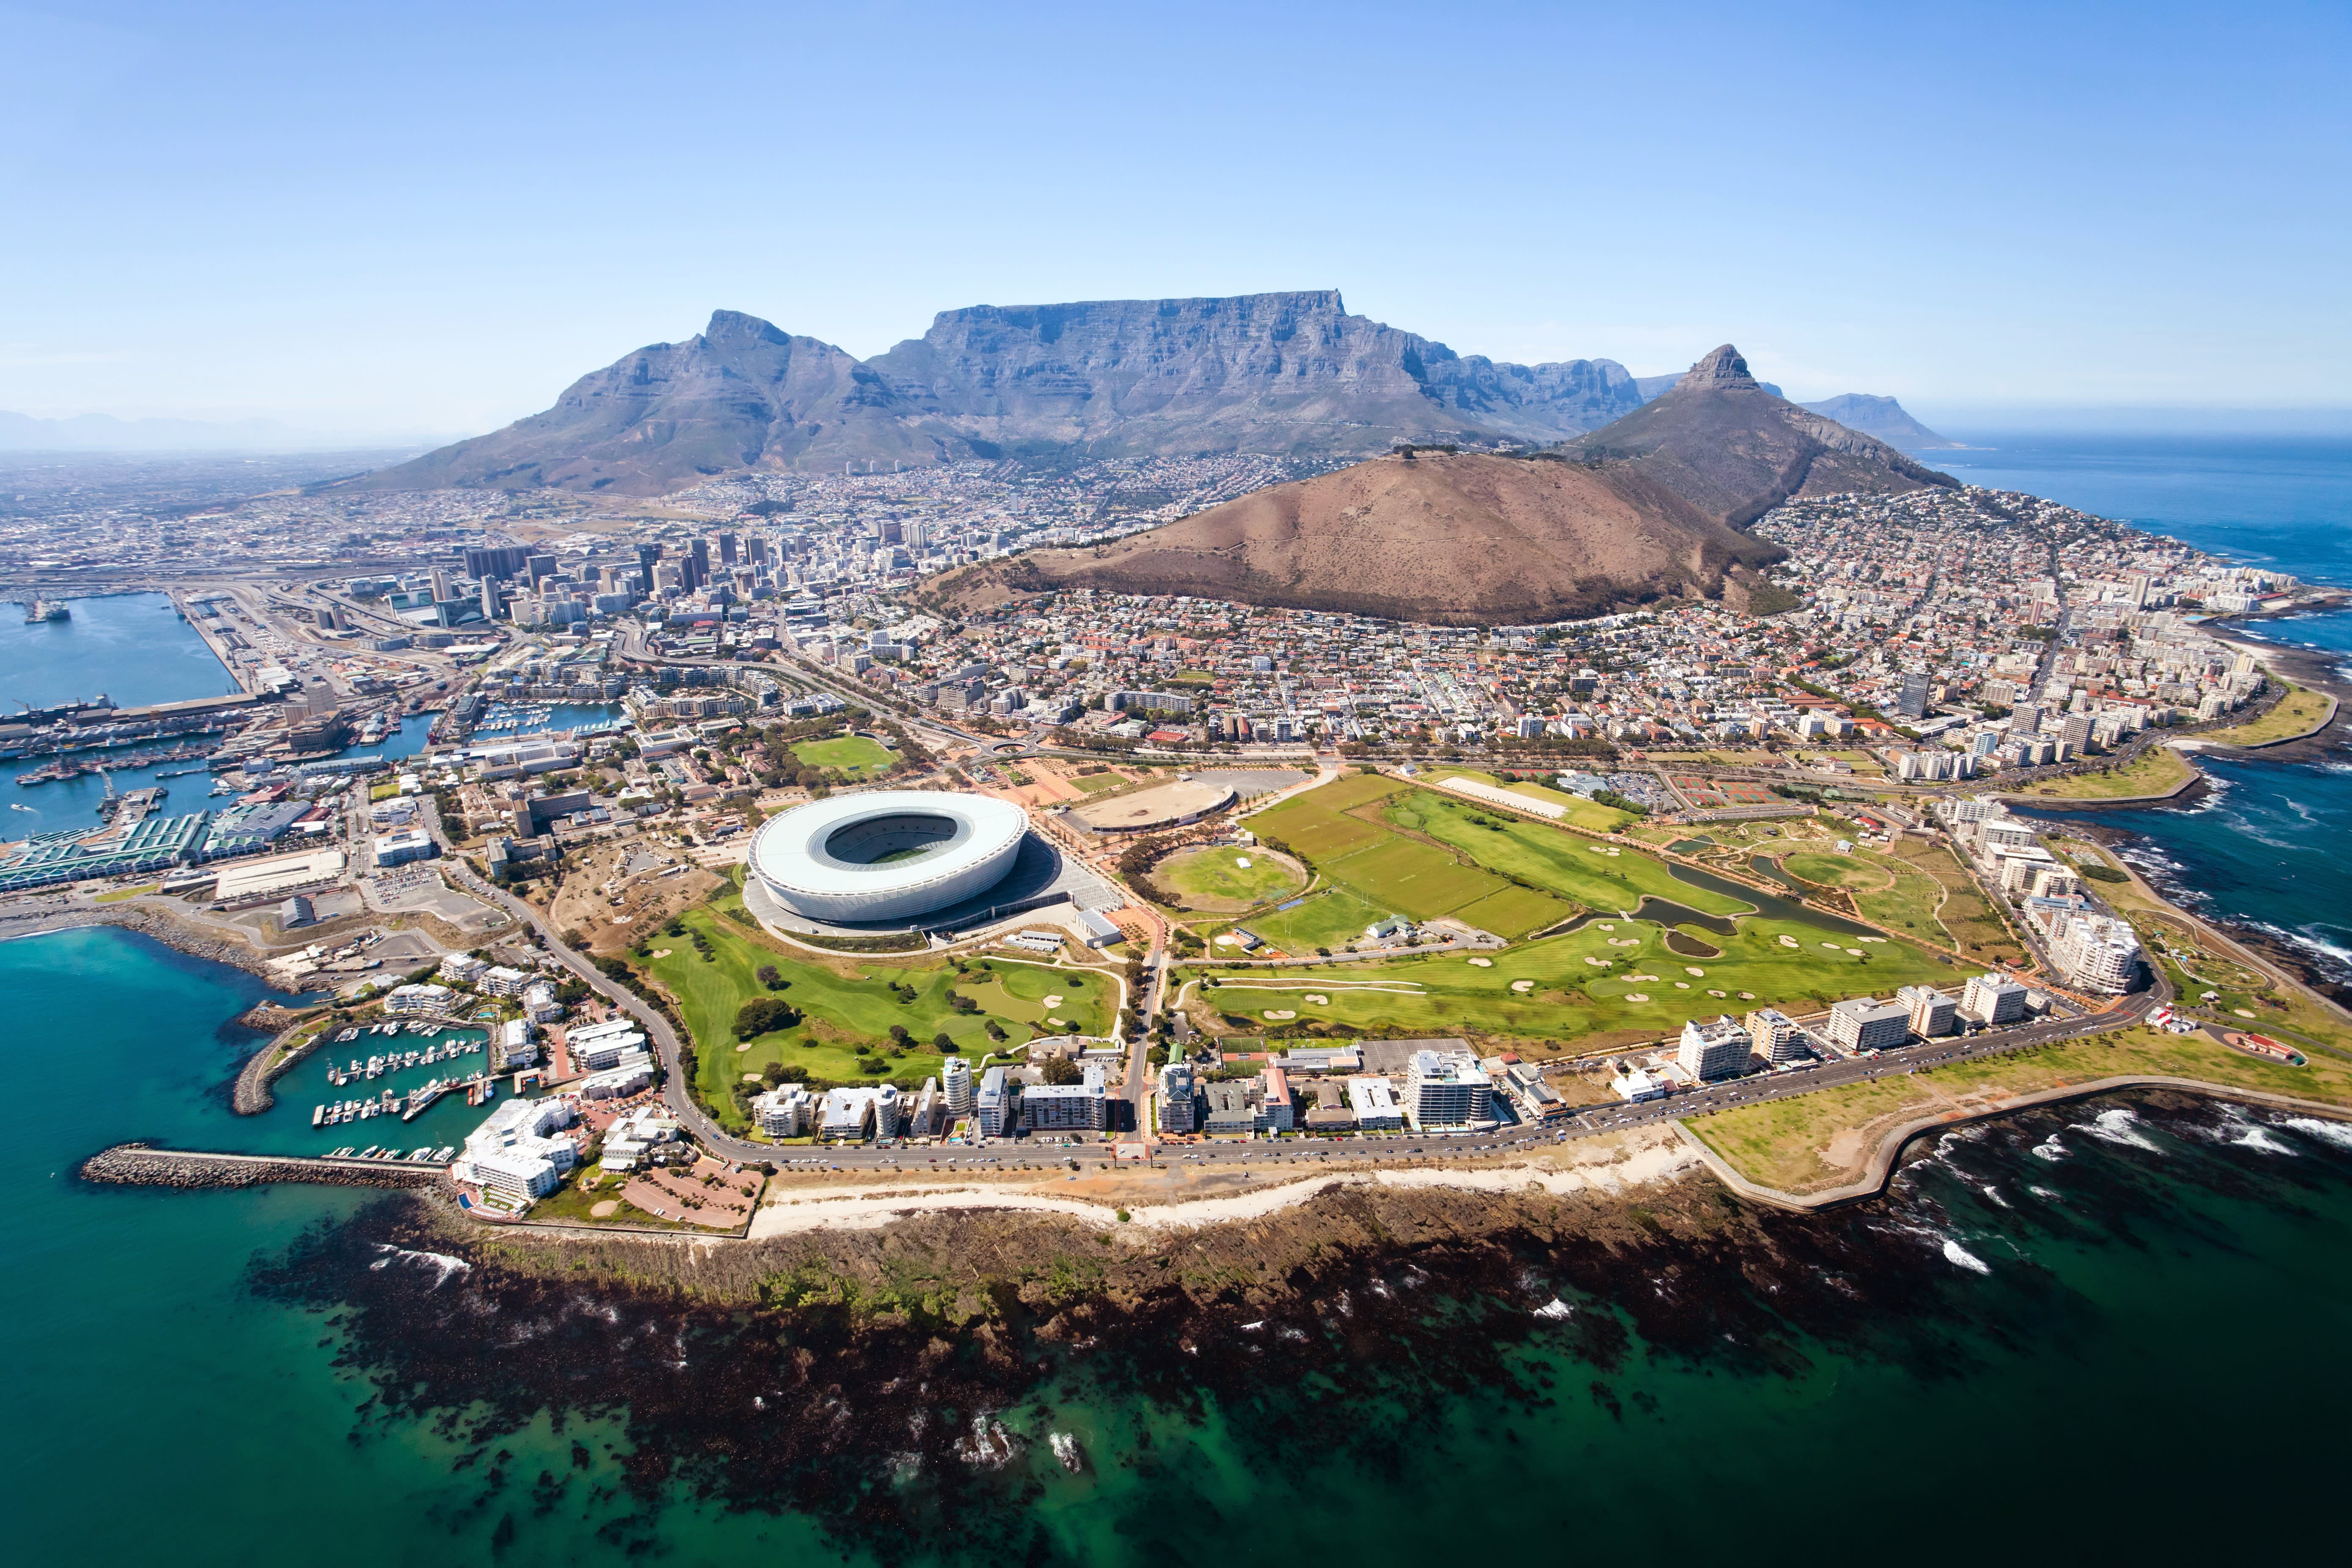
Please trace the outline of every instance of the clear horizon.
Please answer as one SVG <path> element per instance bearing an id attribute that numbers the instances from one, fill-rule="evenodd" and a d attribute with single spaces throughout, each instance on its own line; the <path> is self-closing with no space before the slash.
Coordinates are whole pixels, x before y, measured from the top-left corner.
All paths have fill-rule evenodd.
<path id="1" fill-rule="evenodd" d="M 1856 392 L 1895 396 L 1930 427 L 2332 434 L 2352 430 L 2351 339 L 2339 277 L 2351 112 L 2332 80 L 2352 33 L 2341 8 L 2293 5 L 2226 18 L 2195 8 L 1970 6 L 1917 16 L 1833 5 L 1790 16 L 1707 5 L 1652 18 L 1594 6 L 1499 6 L 1452 24 L 1398 7 L 1194 7 L 1182 20 L 1049 6 L 1003 18 L 911 3 L 842 13 L 719 3 L 650 30 L 638 11 L 608 5 L 341 15 L 250 2 L 189 12 L 133 0 L 65 15 L 0 7 L 0 178 L 22 242 L 0 259 L 0 411 L 280 423 L 291 430 L 417 441 L 480 433 L 547 407 L 570 382 L 640 345 L 692 336 L 714 308 L 742 310 L 870 358 L 959 305 L 1339 289 L 1353 311 L 1497 361 L 1614 358 L 1640 375 L 1675 371 L 1724 340 L 1800 401 Z"/>

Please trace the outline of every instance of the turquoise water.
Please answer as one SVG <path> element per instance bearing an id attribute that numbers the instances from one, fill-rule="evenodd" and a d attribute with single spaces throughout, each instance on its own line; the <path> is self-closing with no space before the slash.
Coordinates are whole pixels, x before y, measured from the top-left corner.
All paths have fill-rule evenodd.
<path id="1" fill-rule="evenodd" d="M 1444 1280 L 1390 1265 L 1379 1288 L 1427 1293 L 1422 1341 L 1394 1365 L 1339 1332 L 1302 1349 L 1226 1313 L 1202 1327 L 1221 1374 L 1200 1398 L 1201 1363 L 1160 1342 L 1062 1354 L 1065 1370 L 1004 1417 L 1031 1444 L 961 1504 L 977 1534 L 943 1524 L 862 1542 L 848 1555 L 981 1562 L 1420 1562 L 1462 1549 L 1466 1521 L 1485 1551 L 1626 1553 L 1698 1550 L 1780 1559 L 1900 1540 L 1906 1559 L 1976 1560 L 1991 1531 L 2031 1539 L 2032 1552 L 2170 1561 L 2244 1542 L 2253 1520 L 2219 1500 L 2261 1476 L 2326 1475 L 2352 1456 L 2336 1414 L 2352 1392 L 2352 1153 L 2314 1130 L 2208 1110 L 2157 1120 L 2074 1108 L 1957 1138 L 1906 1176 L 1898 1201 L 1787 1233 L 1784 1257 L 1754 1259 L 1754 1285 L 1693 1251 L 1669 1261 L 1531 1256 L 1521 1279 L 1453 1300 Z M 307 1148 L 308 1125 L 233 1117 L 224 1089 L 253 1039 L 224 1021 L 262 993 L 248 978 L 109 930 L 0 943 L 0 992 L 13 997 L 19 1044 L 88 1064 L 6 1146 L 18 1198 L 0 1219 L 9 1333 L 0 1340 L 0 1376 L 16 1416 L 0 1434 L 20 1560 L 119 1562 L 166 1549 L 173 1562 L 618 1562 L 643 1550 L 673 1562 L 842 1560 L 807 1521 L 623 1491 L 620 1427 L 611 1419 L 534 1425 L 486 1446 L 375 1408 L 371 1384 L 339 1364 L 336 1321 L 249 1292 L 247 1265 L 368 1200 L 315 1187 L 188 1194 L 80 1185 L 68 1172 L 79 1155 L 127 1136 L 243 1149 Z M 2257 1532 L 2264 1552 L 2324 1552 L 2335 1531 L 2325 1503 L 2266 1489 Z M 1843 1274 L 1867 1310 L 1776 1313 L 1775 1299 Z M 464 1331 L 517 1350 L 556 1324 L 482 1314 Z M 1051 1429 L 1077 1436 L 1090 1465 L 1066 1476 L 1039 1440 Z M 393 1259 L 408 1291 L 458 1290 L 429 1260 Z M 1557 1297 L 1576 1315 L 1531 1335 L 1528 1305 Z M 2215 1499 L 2180 1510 L 2150 1494 L 2159 1477 Z M 583 1342 L 591 1379 L 609 1353 Z"/>

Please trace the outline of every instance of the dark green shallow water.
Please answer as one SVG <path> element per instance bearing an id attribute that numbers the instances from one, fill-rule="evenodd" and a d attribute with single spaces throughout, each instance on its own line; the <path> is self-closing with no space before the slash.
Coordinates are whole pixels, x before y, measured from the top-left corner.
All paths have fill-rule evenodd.
<path id="1" fill-rule="evenodd" d="M 1906 1171 L 1894 1197 L 1804 1233 L 1857 1299 L 1885 1304 L 1838 1323 L 1832 1349 L 1801 1323 L 1711 1337 L 1683 1325 L 1671 1353 L 1633 1339 L 1597 1365 L 1574 1349 L 1740 1275 L 1738 1259 L 1643 1261 L 1592 1293 L 1542 1274 L 1484 1290 L 1482 1309 L 1516 1337 L 1556 1290 L 1574 1314 L 1501 1358 L 1544 1394 L 1505 1398 L 1486 1372 L 1450 1391 L 1444 1335 L 1412 1346 L 1418 1394 L 1379 1394 L 1380 1346 L 1357 1346 L 1361 1373 L 1341 1392 L 1312 1392 L 1290 1372 L 1184 1415 L 1136 1394 L 1121 1368 L 1178 1356 L 1171 1345 L 1107 1348 L 1005 1419 L 1015 1433 L 1075 1432 L 1093 1464 L 1066 1477 L 1036 1440 L 992 1480 L 1007 1496 L 978 1531 L 947 1524 L 850 1547 L 966 1562 L 1419 1563 L 1478 1556 L 1920 1561 L 2201 1561 L 2216 1554 L 2337 1560 L 2336 1476 L 2352 1457 L 2342 1426 L 2352 1403 L 2352 1151 L 2318 1126 L 2210 1108 L 2105 1101 L 1951 1136 Z M 69 1173 L 79 1156 L 128 1136 L 215 1147 L 311 1149 L 307 1102 L 256 1121 L 230 1115 L 224 1088 L 251 1041 L 226 1021 L 259 994 L 253 981 L 112 931 L 0 943 L 0 977 L 25 1093 L 12 1132 L 0 1371 L 9 1417 L 1 1438 L 14 1562 L 336 1563 L 840 1562 L 845 1548 L 806 1520 L 671 1500 L 646 1506 L 618 1489 L 618 1424 L 523 1431 L 457 1470 L 462 1447 L 417 1419 L 383 1417 L 367 1382 L 334 1366 L 338 1332 L 325 1314 L 258 1297 L 247 1268 L 362 1198 L 320 1188 L 183 1195 L 81 1186 Z M 1432 1319 L 1449 1317 L 1448 1282 L 1397 1268 L 1373 1288 L 1425 1293 Z M 1228 1327 L 1225 1357 L 1275 1359 Z M 1489 1364 L 1460 1336 L 1462 1368 Z M 402 1261 L 423 1292 L 434 1269 Z"/>

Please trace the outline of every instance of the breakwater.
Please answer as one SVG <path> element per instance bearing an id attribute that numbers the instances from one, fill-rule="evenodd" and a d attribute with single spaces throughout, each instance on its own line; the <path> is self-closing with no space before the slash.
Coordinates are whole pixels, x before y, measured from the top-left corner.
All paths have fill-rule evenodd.
<path id="1" fill-rule="evenodd" d="M 446 1167 L 376 1160 L 311 1158 L 156 1149 L 136 1142 L 113 1146 L 84 1160 L 78 1171 L 83 1180 L 98 1184 L 163 1186 L 185 1190 L 244 1187 L 286 1182 L 387 1188 L 423 1188 L 439 1184 Z"/>

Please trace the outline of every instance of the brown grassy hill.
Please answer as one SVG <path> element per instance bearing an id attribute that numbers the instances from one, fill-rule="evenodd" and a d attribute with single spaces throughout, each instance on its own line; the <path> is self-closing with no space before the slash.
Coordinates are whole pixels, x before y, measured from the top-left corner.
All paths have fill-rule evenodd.
<path id="1" fill-rule="evenodd" d="M 1598 469 L 1569 462 L 1470 455 L 1381 458 L 1337 472 L 1259 491 L 1160 528 L 1100 547 L 1041 552 L 967 568 L 941 579 L 937 590 L 949 608 L 978 608 L 1055 587 L 1196 596 L 1444 624 L 1484 625 L 1568 619 L 1676 594 L 1721 595 L 1742 605 L 1760 567 L 1782 552 L 1714 521 L 1638 468 Z"/>

